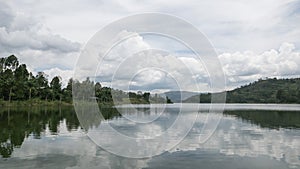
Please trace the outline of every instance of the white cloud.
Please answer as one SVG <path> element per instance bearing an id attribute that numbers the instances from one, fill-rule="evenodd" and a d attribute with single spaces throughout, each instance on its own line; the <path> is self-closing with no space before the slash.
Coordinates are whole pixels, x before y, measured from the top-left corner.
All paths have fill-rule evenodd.
<path id="1" fill-rule="evenodd" d="M 53 77 L 57 76 L 61 77 L 62 82 L 62 86 L 65 87 L 66 87 L 69 79 L 72 78 L 73 74 L 73 71 L 71 70 L 64 70 L 57 68 L 53 68 L 51 69 L 45 70 L 44 73 L 48 75 L 48 81 L 50 82 L 53 78 Z"/>
<path id="2" fill-rule="evenodd" d="M 54 31 L 68 38 L 84 43 L 98 30 L 109 23 L 119 18 L 133 14 L 144 12 L 159 12 L 172 14 L 185 19 L 193 24 L 207 35 L 220 52 L 229 52 L 251 50 L 257 52 L 262 52 L 271 48 L 274 48 L 284 42 L 293 42 L 298 46 L 300 33 L 299 28 L 299 0 L 262 0 L 258 3 L 254 1 L 239 1 L 231 0 L 223 1 L 219 0 L 201 1 L 193 0 L 181 1 L 177 0 L 170 2 L 162 2 L 158 0 L 143 2 L 132 0 L 99 1 L 93 0 L 88 4 L 78 0 L 72 1 L 67 0 L 62 2 L 51 2 L 37 1 L 25 2 L 21 1 L 17 4 L 10 2 L 16 9 L 25 13 L 39 14 L 43 17 L 44 23 Z"/>
<path id="3" fill-rule="evenodd" d="M 228 79 L 227 83 L 231 88 L 241 84 L 248 83 L 257 80 L 258 78 L 273 77 L 285 78 L 286 77 L 300 77 L 300 52 L 295 51 L 295 45 L 290 43 L 283 43 L 278 50 L 272 49 L 261 53 L 257 53 L 249 51 L 244 52 L 226 53 L 219 55 L 219 58 L 223 65 L 223 68 Z"/>
<path id="4" fill-rule="evenodd" d="M 38 34 L 34 32 L 26 30 L 9 31 L 6 27 L 1 27 L 0 30 L 0 40 L 1 46 L 0 50 L 6 52 L 12 52 L 27 49 L 31 49 L 41 51 L 56 51 L 62 53 L 62 54 L 70 52 L 74 52 L 79 50 L 79 44 L 77 43 L 73 43 L 65 39 L 64 39 L 57 35 L 52 35 L 50 34 L 46 35 Z"/>
<path id="5" fill-rule="evenodd" d="M 207 76 L 205 70 L 200 61 L 196 60 L 194 55 L 190 54 L 187 56 L 177 56 L 174 54 L 169 52 L 154 48 L 141 36 L 135 33 L 135 36 L 122 42 L 113 48 L 101 61 L 98 72 L 95 74 L 99 77 L 96 79 L 105 84 L 111 83 L 113 88 L 118 88 L 124 90 L 132 89 L 133 90 L 160 90 L 164 89 L 175 90 L 197 90 L 197 82 L 207 83 Z M 202 75 L 204 79 L 200 79 L 199 76 L 193 76 L 195 75 Z M 207 85 L 206 88 L 201 90 L 207 90 Z"/>
<path id="6" fill-rule="evenodd" d="M 78 56 L 78 52 L 72 52 L 63 54 L 58 52 L 53 51 L 49 51 L 47 52 L 36 50 L 29 49 L 25 50 L 19 51 L 17 55 L 22 63 L 25 63 L 31 67 L 36 71 L 44 71 L 44 70 L 57 67 L 63 69 L 69 70 L 73 69 L 74 66 Z"/>
<path id="7" fill-rule="evenodd" d="M 299 76 L 299 54 L 300 38 L 299 23 L 300 13 L 299 7 L 300 2 L 296 0 L 263 0 L 259 3 L 252 1 L 237 1 L 233 0 L 225 1 L 214 0 L 210 1 L 204 1 L 188 0 L 184 2 L 177 0 L 171 2 L 163 2 L 156 0 L 142 3 L 135 0 L 98 1 L 94 0 L 87 3 L 77 0 L 73 1 L 67 0 L 59 2 L 53 2 L 33 0 L 25 1 L 14 1 L 0 2 L 0 45 L 1 57 L 14 53 L 19 57 L 21 62 L 26 63 L 34 72 L 47 70 L 50 74 L 56 71 L 59 75 L 64 71 L 69 72 L 74 66 L 79 52 L 80 44 L 72 41 L 77 41 L 83 44 L 97 31 L 111 22 L 122 17 L 142 12 L 159 12 L 173 14 L 189 21 L 202 31 L 214 45 L 220 56 L 227 79 L 228 84 L 230 88 L 267 76 L 286 77 Z M 185 82 L 186 89 L 197 90 L 192 87 L 192 79 L 197 80 L 202 88 L 209 89 L 209 78 L 206 74 L 203 66 L 186 53 L 172 53 L 168 49 L 181 51 L 180 45 L 161 39 L 146 38 L 138 35 L 118 48 L 102 66 L 99 71 L 104 84 L 109 84 L 108 81 L 118 65 L 125 56 L 138 51 L 152 48 L 165 49 L 170 55 L 160 54 L 154 57 L 160 62 L 150 64 L 159 65 L 165 64 L 168 70 Z M 161 86 L 165 76 L 155 75 L 155 80 L 144 75 L 135 79 L 137 84 L 143 84 L 147 87 Z M 123 71 L 124 76 L 132 70 L 137 69 L 138 63 L 144 61 L 141 59 L 133 60 Z M 192 77 L 188 77 L 189 71 L 194 72 Z M 184 69 L 184 64 L 188 65 L 189 69 Z M 278 49 L 281 43 L 284 44 Z"/>
<path id="8" fill-rule="evenodd" d="M 42 71 L 48 68 L 58 67 L 68 69 L 72 69 L 75 62 L 80 48 L 80 44 L 66 39 L 56 34 L 51 33 L 48 28 L 44 26 L 40 18 L 34 16 L 15 9 L 15 6 L 10 4 L 10 6 L 8 2 L 0 2 L 0 14 L 1 18 L 0 23 L 0 47 L 1 57 L 6 57 L 11 54 L 15 54 L 19 58 L 21 62 L 27 64 L 34 72 L 38 71 Z"/>
<path id="9" fill-rule="evenodd" d="M 134 90 L 174 90 L 207 91 L 213 91 L 210 87 L 210 78 L 203 64 L 195 56 L 190 53 L 175 53 L 178 46 L 172 51 L 163 51 L 152 48 L 151 44 L 154 44 L 154 39 L 151 39 L 150 43 L 140 35 L 136 34 L 133 38 L 124 41 L 118 45 L 108 54 L 106 59 L 104 58 L 97 73 L 98 80 L 109 86 L 125 90 L 131 89 Z M 260 78 L 273 77 L 283 78 L 300 76 L 300 53 L 295 50 L 295 45 L 291 43 L 283 43 L 277 50 L 272 49 L 259 53 L 253 51 L 249 51 L 229 53 L 223 53 L 218 56 L 222 64 L 227 81 L 227 89 L 231 89 L 247 83 L 252 82 Z M 159 48 L 156 43 L 155 47 Z M 112 82 L 112 77 L 114 78 Z"/>

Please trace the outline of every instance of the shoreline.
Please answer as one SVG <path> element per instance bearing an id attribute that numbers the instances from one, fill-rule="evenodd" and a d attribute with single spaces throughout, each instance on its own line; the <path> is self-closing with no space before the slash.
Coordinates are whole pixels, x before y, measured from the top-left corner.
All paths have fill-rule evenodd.
<path id="1" fill-rule="evenodd" d="M 32 106 L 36 107 L 41 106 L 45 106 L 49 107 L 54 106 L 73 106 L 73 103 L 66 102 L 62 101 L 63 102 L 57 101 L 49 101 L 39 100 L 23 101 L 14 101 L 8 102 L 10 101 L 2 101 L 4 100 L 0 101 L 0 107 L 25 107 Z"/>

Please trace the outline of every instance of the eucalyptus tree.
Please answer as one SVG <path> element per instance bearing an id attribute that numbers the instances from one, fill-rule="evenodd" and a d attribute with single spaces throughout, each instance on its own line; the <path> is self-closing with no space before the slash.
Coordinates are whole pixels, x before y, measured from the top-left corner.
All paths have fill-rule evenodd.
<path id="1" fill-rule="evenodd" d="M 61 79 L 59 76 L 56 76 L 51 80 L 50 85 L 51 92 L 52 98 L 52 100 L 61 100 L 62 96 L 60 95 L 62 95 L 62 91 L 61 86 L 62 88 Z"/>

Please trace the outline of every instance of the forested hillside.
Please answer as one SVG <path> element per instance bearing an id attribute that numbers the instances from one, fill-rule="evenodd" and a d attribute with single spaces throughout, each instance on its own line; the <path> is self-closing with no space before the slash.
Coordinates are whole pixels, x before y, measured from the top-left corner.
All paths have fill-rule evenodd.
<path id="1" fill-rule="evenodd" d="M 257 81 L 230 91 L 227 91 L 227 95 L 226 102 L 229 103 L 300 103 L 300 78 L 284 79 L 277 79 L 275 78 L 269 79 L 268 78 L 264 80 L 261 79 Z M 211 93 L 206 93 L 208 94 L 203 94 L 190 97 L 183 102 L 192 103 L 199 102 L 199 95 L 200 97 L 200 103 L 210 103 Z"/>

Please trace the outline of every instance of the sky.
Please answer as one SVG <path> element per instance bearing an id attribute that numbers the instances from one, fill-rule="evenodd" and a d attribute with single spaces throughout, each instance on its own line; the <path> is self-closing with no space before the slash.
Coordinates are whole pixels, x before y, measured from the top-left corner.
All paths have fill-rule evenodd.
<path id="1" fill-rule="evenodd" d="M 226 89 L 231 89 L 256 80 L 260 78 L 271 77 L 284 78 L 300 76 L 300 0 L 263 0 L 257 1 L 235 0 L 205 0 L 201 1 L 193 0 L 180 1 L 176 0 L 163 2 L 158 0 L 147 1 L 133 0 L 114 0 L 110 1 L 94 0 L 55 0 L 51 1 L 31 0 L 26 1 L 16 0 L 8 1 L 0 0 L 0 57 L 6 57 L 14 53 L 21 62 L 27 64 L 29 70 L 35 72 L 44 71 L 50 79 L 56 75 L 62 76 L 64 85 L 73 74 L 74 67 L 82 50 L 92 36 L 99 30 L 112 22 L 127 16 L 147 12 L 156 12 L 168 14 L 181 18 L 192 24 L 202 32 L 212 44 L 216 51 L 226 78 Z M 184 46 L 172 43 L 159 37 L 146 37 L 138 34 L 114 50 L 122 56 L 130 50 L 138 51 L 152 48 L 169 49 L 169 54 L 157 50 L 155 59 L 165 59 L 163 63 L 169 63 L 168 72 L 157 70 L 143 70 L 137 75 L 131 78 L 131 84 L 130 89 L 135 90 L 141 89 L 150 91 L 155 89 L 168 90 L 174 90 L 178 88 L 174 82 L 173 75 L 178 75 L 179 81 L 184 83 L 183 90 L 199 91 L 192 85 L 196 82 L 200 84 L 200 91 L 209 91 L 209 78 L 204 66 L 198 63 L 196 59 L 188 52 L 177 52 Z M 118 58 L 103 63 L 97 78 L 105 85 L 110 85 L 110 79 L 113 75 L 112 73 L 121 62 L 117 62 Z M 192 75 L 186 74 L 181 65 L 186 65 L 195 73 Z M 119 73 L 118 79 L 115 84 L 122 84 L 122 79 L 126 76 Z M 130 63 L 134 65 L 141 63 L 141 59 L 132 59 Z M 125 71 L 138 70 L 138 67 L 130 66 Z M 124 88 L 129 87 L 119 85 L 115 87 Z M 154 54 L 148 51 L 147 56 Z"/>

